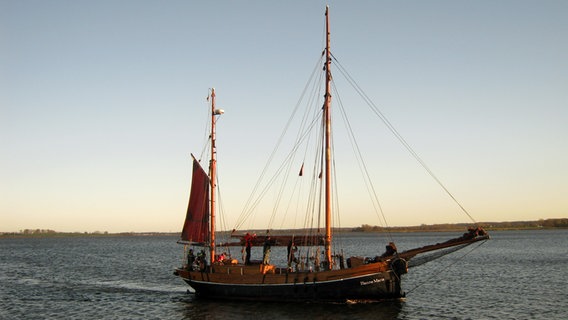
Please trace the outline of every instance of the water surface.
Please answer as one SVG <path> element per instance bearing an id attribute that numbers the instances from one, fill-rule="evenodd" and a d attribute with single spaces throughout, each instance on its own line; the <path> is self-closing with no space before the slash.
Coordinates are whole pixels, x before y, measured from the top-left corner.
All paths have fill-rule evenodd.
<path id="1" fill-rule="evenodd" d="M 0 239 L 0 319 L 251 319 L 330 319 L 568 319 L 568 230 L 521 231 L 492 232 L 492 240 L 471 250 L 473 246 L 411 270 L 404 278 L 403 287 L 408 294 L 405 301 L 362 304 L 349 304 L 224 302 L 197 300 L 187 292 L 188 287 L 178 278 L 173 275 L 173 269 L 181 263 L 183 253 L 175 237 L 160 236 Z M 385 237 L 367 233 L 343 234 L 340 239 L 345 251 L 360 255 L 374 256 L 384 249 Z M 440 241 L 459 234 L 437 233 L 409 233 L 392 235 L 400 250 Z"/>

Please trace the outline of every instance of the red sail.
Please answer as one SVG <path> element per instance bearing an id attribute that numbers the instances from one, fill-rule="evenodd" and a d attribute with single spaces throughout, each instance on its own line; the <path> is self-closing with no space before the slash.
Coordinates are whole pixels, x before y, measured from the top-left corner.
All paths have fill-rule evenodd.
<path id="1" fill-rule="evenodd" d="M 193 160 L 193 167 L 192 182 L 189 203 L 186 217 L 181 235 L 181 241 L 198 242 L 204 242 L 208 241 L 209 235 L 209 192 L 210 180 L 207 174 L 203 169 L 195 158 Z"/>

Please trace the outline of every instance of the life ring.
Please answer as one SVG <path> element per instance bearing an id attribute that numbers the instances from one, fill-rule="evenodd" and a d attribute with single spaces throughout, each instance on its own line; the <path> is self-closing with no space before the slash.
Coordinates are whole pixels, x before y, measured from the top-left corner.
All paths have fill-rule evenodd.
<path id="1" fill-rule="evenodd" d="M 395 258 L 391 263 L 391 269 L 399 276 L 408 272 L 408 263 L 405 259 L 401 258 Z"/>

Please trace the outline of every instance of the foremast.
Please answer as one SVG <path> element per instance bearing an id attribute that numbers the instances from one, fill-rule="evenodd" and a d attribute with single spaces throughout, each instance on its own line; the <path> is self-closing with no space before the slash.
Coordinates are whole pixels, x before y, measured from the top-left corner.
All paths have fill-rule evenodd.
<path id="1" fill-rule="evenodd" d="M 215 133 L 216 135 L 215 126 L 216 123 L 215 116 L 221 113 L 215 109 L 215 90 L 213 87 L 211 90 L 211 147 L 210 170 L 210 237 L 209 241 L 210 247 L 210 264 L 212 265 L 215 261 L 215 205 L 216 197 L 215 199 L 216 175 L 216 154 Z"/>
<path id="2" fill-rule="evenodd" d="M 328 269 L 332 269 L 333 265 L 331 243 L 331 214 L 332 208 L 331 193 L 331 115 L 330 111 L 331 101 L 331 74 L 330 67 L 331 63 L 330 42 L 329 19 L 329 6 L 326 6 L 326 10 L 325 14 L 326 20 L 326 44 L 325 53 L 326 57 L 325 64 L 326 80 L 324 101 L 323 112 L 324 110 L 325 133 L 325 229 L 325 255 Z"/>

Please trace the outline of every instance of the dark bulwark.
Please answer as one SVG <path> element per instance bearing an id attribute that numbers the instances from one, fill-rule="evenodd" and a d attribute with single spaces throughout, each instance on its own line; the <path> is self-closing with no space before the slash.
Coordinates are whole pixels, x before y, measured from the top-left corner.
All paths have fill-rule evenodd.
<path id="1" fill-rule="evenodd" d="M 460 237 L 440 243 L 400 252 L 393 251 L 392 255 L 371 258 L 351 257 L 345 268 L 320 271 L 293 271 L 287 268 L 279 268 L 269 264 L 261 264 L 247 265 L 235 263 L 237 261 L 218 262 L 201 270 L 196 270 L 197 265 L 176 269 L 174 274 L 180 277 L 194 289 L 197 297 L 218 299 L 270 301 L 326 301 L 343 302 L 356 300 L 377 301 L 403 298 L 405 295 L 401 288 L 401 278 L 413 265 L 414 259 L 424 259 L 416 266 L 480 241 L 487 241 L 489 237 L 482 228 L 471 228 Z M 418 257 L 425 254 L 425 258 Z"/>
<path id="2" fill-rule="evenodd" d="M 346 269 L 315 272 L 288 272 L 284 269 L 275 269 L 271 266 L 259 265 L 248 266 L 242 265 L 220 266 L 214 266 L 212 272 L 177 270 L 178 275 L 196 291 L 196 296 L 202 298 L 226 299 L 235 300 L 290 301 L 336 301 L 343 302 L 349 300 L 381 300 L 402 298 L 405 294 L 401 291 L 400 276 L 393 270 L 380 271 L 389 265 L 384 262 L 379 262 Z"/>

